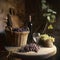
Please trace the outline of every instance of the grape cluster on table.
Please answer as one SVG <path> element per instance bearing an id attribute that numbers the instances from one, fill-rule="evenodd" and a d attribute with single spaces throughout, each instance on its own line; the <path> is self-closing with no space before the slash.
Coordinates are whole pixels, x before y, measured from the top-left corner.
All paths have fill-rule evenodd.
<path id="1" fill-rule="evenodd" d="M 27 52 L 31 51 L 38 52 L 38 51 L 40 48 L 40 46 L 34 43 L 29 43 L 31 44 L 28 44 L 20 49 L 19 52 Z"/>
<path id="2" fill-rule="evenodd" d="M 14 28 L 12 31 L 20 32 L 25 31 L 29 31 L 29 28 L 24 26 L 25 27 L 18 28 Z"/>

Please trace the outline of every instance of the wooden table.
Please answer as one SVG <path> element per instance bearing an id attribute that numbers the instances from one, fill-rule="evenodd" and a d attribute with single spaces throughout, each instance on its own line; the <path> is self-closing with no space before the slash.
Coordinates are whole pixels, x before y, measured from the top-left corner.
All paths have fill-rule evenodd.
<path id="1" fill-rule="evenodd" d="M 19 60 L 21 59 L 23 60 L 27 60 L 31 59 L 29 60 L 34 59 L 34 60 L 37 59 L 46 59 L 56 54 L 57 50 L 56 46 L 54 44 L 51 48 L 45 47 L 41 47 L 39 51 L 40 52 L 35 53 L 37 52 L 31 52 L 25 53 L 19 52 L 17 51 L 21 48 L 19 47 L 5 47 L 7 51 L 8 50 L 10 52 L 12 52 L 11 56 L 12 58 L 16 57 L 14 58 L 19 58 Z M 11 59 L 14 60 L 16 59 Z"/>

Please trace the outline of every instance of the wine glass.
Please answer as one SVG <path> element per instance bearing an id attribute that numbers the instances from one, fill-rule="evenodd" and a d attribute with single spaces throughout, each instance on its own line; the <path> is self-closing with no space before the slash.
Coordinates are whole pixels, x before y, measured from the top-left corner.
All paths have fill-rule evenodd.
<path id="1" fill-rule="evenodd" d="M 40 34 L 41 33 L 33 33 L 33 39 L 35 43 L 38 43 L 39 42 Z"/>

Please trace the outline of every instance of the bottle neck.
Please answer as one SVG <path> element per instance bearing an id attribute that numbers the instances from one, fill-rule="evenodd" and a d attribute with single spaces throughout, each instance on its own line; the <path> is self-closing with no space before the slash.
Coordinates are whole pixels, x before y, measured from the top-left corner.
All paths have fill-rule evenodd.
<path id="1" fill-rule="evenodd" d="M 32 24 L 31 19 L 31 15 L 29 15 L 29 21 L 28 26 L 30 30 L 30 33 L 32 33 Z"/>
<path id="2" fill-rule="evenodd" d="M 29 15 L 29 22 L 31 22 L 31 15 Z"/>

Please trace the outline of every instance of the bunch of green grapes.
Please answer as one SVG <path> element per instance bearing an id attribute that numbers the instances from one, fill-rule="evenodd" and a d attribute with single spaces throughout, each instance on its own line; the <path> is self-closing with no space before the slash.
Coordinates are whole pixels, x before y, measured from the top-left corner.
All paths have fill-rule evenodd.
<path id="1" fill-rule="evenodd" d="M 47 34 L 42 34 L 41 36 L 40 34 L 40 39 L 43 40 L 47 41 L 45 40 L 51 40 L 53 43 L 55 40 L 55 38 L 51 36 L 50 36 Z"/>

